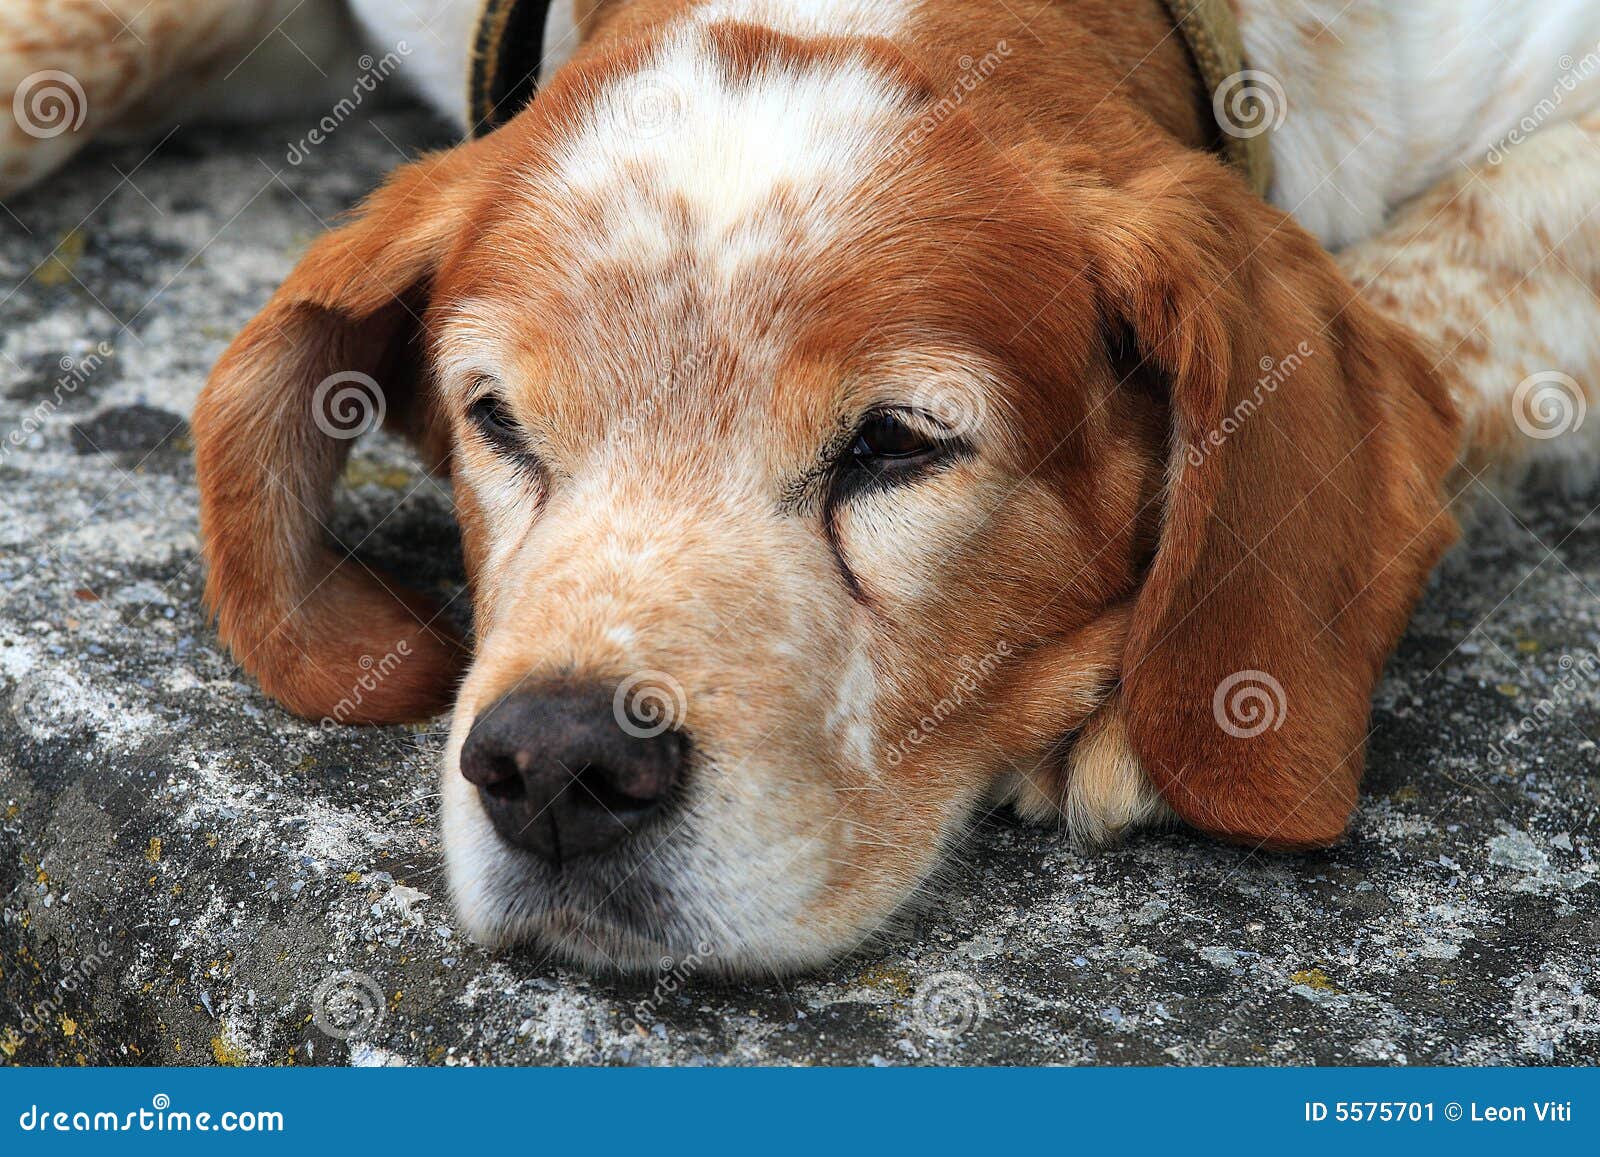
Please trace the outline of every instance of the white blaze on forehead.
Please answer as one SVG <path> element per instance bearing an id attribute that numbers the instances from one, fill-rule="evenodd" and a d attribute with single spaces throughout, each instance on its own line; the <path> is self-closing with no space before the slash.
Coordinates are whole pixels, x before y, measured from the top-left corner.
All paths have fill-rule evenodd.
<path id="1" fill-rule="evenodd" d="M 758 68 L 749 77 L 731 77 L 704 26 L 690 23 L 672 32 L 638 70 L 614 81 L 598 94 L 583 125 L 557 152 L 550 188 L 540 188 L 534 203 L 546 207 L 572 194 L 599 199 L 604 207 L 601 241 L 613 253 L 621 247 L 642 257 L 661 256 L 685 210 L 696 239 L 736 258 L 754 250 L 770 252 L 793 234 L 771 227 L 776 198 L 783 195 L 805 215 L 799 223 L 809 241 L 824 241 L 858 203 L 857 184 L 892 155 L 908 127 L 912 95 L 866 56 L 844 55 L 819 62 Z M 592 235 L 594 216 L 572 222 L 575 231 Z"/>

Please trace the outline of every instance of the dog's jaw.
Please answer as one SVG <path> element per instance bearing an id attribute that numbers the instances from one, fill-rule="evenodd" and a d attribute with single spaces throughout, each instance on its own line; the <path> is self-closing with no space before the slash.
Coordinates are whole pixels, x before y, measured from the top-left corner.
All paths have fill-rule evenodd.
<path id="1" fill-rule="evenodd" d="M 717 839 L 717 834 L 738 834 L 736 822 L 696 824 L 696 802 L 638 838 L 625 857 L 592 865 L 580 861 L 553 868 L 508 845 L 493 828 L 470 784 L 460 774 L 458 760 L 468 723 L 458 719 L 442 768 L 442 821 L 448 878 L 459 925 L 472 940 L 494 949 L 526 944 L 591 971 L 644 974 L 692 958 L 706 971 L 727 976 L 802 969 L 824 963 L 860 937 L 851 927 L 806 918 L 825 880 L 831 833 L 795 834 L 781 842 Z"/>

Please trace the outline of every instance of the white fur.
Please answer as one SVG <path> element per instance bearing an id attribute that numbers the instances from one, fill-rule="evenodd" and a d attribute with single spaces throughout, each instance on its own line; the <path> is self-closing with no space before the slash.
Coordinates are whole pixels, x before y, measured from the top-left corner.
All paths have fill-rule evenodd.
<path id="1" fill-rule="evenodd" d="M 689 26 L 668 39 L 643 70 L 611 86 L 596 103 L 599 110 L 557 155 L 557 180 L 567 192 L 602 194 L 610 203 L 613 242 L 648 260 L 667 242 L 661 214 L 680 199 L 694 209 L 703 237 L 715 241 L 720 265 L 726 272 L 784 242 L 783 236 L 762 229 L 760 220 L 778 189 L 803 189 L 812 199 L 805 223 L 808 242 L 824 244 L 829 226 L 849 208 L 849 193 L 864 175 L 888 156 L 902 130 L 907 97 L 899 88 L 857 60 L 795 74 L 764 74 L 745 85 L 731 86 L 716 63 L 699 26 Z M 534 204 L 549 204 L 551 190 L 541 188 Z M 649 175 L 642 181 L 628 175 L 641 171 Z"/>
<path id="2" fill-rule="evenodd" d="M 1544 126 L 1574 119 L 1600 105 L 1600 4 L 1584 0 L 1236 0 L 1249 66 L 1276 79 L 1286 99 L 1282 122 L 1270 137 L 1277 175 L 1271 198 L 1334 249 L 1374 235 L 1399 206 L 1450 175 L 1458 165 L 1480 163 L 1530 116 Z M 1319 21 L 1327 21 L 1328 32 L 1308 36 Z M 1557 107 L 1539 111 L 1543 100 Z"/>
<path id="3" fill-rule="evenodd" d="M 484 4 L 479 0 L 347 0 L 378 55 L 404 41 L 413 51 L 407 61 L 406 77 L 413 90 L 464 128 L 467 122 L 469 73 L 477 20 Z"/>

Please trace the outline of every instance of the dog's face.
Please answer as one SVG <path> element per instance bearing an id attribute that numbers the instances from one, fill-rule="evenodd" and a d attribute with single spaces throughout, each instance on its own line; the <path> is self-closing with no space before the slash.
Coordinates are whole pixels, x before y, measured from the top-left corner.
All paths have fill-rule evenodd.
<path id="1" fill-rule="evenodd" d="M 746 37 L 671 45 L 645 71 L 596 69 L 585 96 L 551 92 L 547 118 L 571 118 L 557 149 L 533 149 L 517 176 L 529 194 L 453 255 L 436 284 L 432 324 L 440 393 L 453 428 L 455 482 L 477 599 L 478 652 L 459 695 L 445 781 L 445 833 L 464 920 L 489 940 L 535 933 L 596 964 L 646 962 L 708 942 L 729 962 L 817 960 L 859 939 L 903 903 L 1005 773 L 1033 764 L 1101 700 L 1115 677 L 1123 632 L 1101 618 L 1134 589 L 1137 531 L 1153 529 L 1164 431 L 1149 400 L 1121 395 L 1094 325 L 1044 308 L 1073 269 L 1035 255 L 1060 244 L 1060 217 L 997 151 L 963 140 L 906 164 L 922 89 L 897 60 Z M 639 84 L 656 85 L 663 124 L 638 122 Z M 1030 697 L 1042 663 L 1052 683 L 1048 708 Z M 766 62 L 734 77 L 740 51 Z"/>
<path id="2" fill-rule="evenodd" d="M 849 949 L 903 907 L 985 803 L 1010 797 L 1034 814 L 1065 811 L 1090 835 L 1171 809 L 1208 830 L 1289 846 L 1332 839 L 1349 813 L 1370 684 L 1447 529 L 1435 493 L 1448 456 L 1449 419 L 1424 362 L 1340 288 L 1324 257 L 1204 159 L 1175 151 L 1160 180 L 1091 149 L 1064 157 L 1012 124 L 1004 146 L 963 112 L 945 114 L 929 78 L 895 50 L 711 25 L 581 59 L 524 115 L 488 140 L 408 168 L 350 227 L 322 243 L 220 367 L 196 418 L 214 599 L 225 636 L 272 692 L 307 715 L 346 703 L 363 655 L 410 656 L 360 698 L 364 718 L 410 718 L 438 704 L 456 656 L 432 618 L 315 546 L 315 526 L 341 459 L 306 403 L 331 374 L 367 372 L 384 387 L 392 416 L 452 469 L 475 607 L 475 650 L 457 694 L 442 784 L 447 858 L 462 921 L 483 942 L 536 940 L 596 966 L 641 967 L 708 947 L 723 969 L 805 965 Z M 1214 717 L 1213 692 L 1234 672 L 1259 670 L 1306 696 L 1254 749 Z M 1262 375 L 1261 358 L 1296 353 L 1305 393 L 1202 455 L 1195 448 Z M 1379 534 L 1338 506 L 1363 501 L 1396 516 Z M 1279 299 L 1255 263 L 1262 249 L 1293 283 Z M 1188 216 L 1212 193 L 1220 245 Z M 1316 540 L 1337 562 L 1307 579 L 1304 552 Z"/>

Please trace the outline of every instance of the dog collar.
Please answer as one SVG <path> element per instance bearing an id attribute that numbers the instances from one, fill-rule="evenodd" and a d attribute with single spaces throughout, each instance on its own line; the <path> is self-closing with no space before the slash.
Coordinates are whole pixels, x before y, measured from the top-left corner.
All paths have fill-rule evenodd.
<path id="1" fill-rule="evenodd" d="M 1271 78 L 1247 67 L 1242 36 L 1230 0 L 1164 0 L 1210 97 L 1223 156 L 1242 173 L 1255 192 L 1265 198 L 1273 181 L 1273 163 L 1268 138 L 1274 122 L 1284 112 L 1281 92 Z"/>
<path id="2" fill-rule="evenodd" d="M 1281 112 L 1281 102 L 1263 82 L 1270 80 L 1246 68 L 1243 39 L 1229 0 L 1164 0 L 1211 98 L 1223 156 L 1236 167 L 1259 195 L 1266 196 L 1272 182 L 1273 168 L 1268 138 L 1275 109 Z M 509 119 L 533 98 L 544 53 L 545 32 L 552 0 L 484 0 L 475 35 L 467 104 L 473 137 L 484 135 Z M 1248 125 L 1239 112 L 1250 109 Z"/>
<path id="3" fill-rule="evenodd" d="M 487 134 L 521 110 L 533 98 L 544 53 L 545 28 L 552 0 L 484 0 L 473 43 L 473 56 L 469 76 L 468 109 L 471 135 L 475 137 Z"/>

